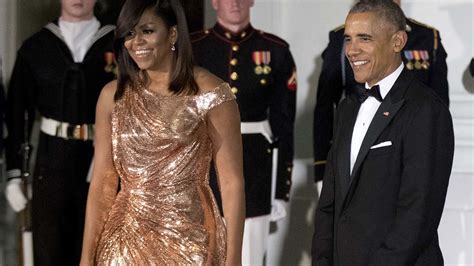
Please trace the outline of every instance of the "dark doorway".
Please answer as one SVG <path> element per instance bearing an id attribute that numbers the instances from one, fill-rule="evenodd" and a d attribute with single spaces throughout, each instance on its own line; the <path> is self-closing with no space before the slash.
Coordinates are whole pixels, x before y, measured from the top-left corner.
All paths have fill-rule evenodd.
<path id="1" fill-rule="evenodd" d="M 200 30 L 203 28 L 204 19 L 204 15 L 203 0 L 181 0 L 181 2 L 185 11 L 188 24 L 189 32 L 192 32 Z M 121 8 L 125 0 L 97 0 L 95 14 L 102 22 L 110 24 L 115 24 Z"/>

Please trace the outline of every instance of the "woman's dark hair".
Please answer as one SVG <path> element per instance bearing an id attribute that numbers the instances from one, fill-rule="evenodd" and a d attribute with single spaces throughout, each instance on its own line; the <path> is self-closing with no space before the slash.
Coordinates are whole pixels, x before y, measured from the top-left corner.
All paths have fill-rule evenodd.
<path id="1" fill-rule="evenodd" d="M 124 92 L 127 87 L 135 88 L 148 82 L 148 76 L 141 74 L 141 71 L 129 54 L 124 45 L 125 40 L 128 34 L 138 23 L 143 13 L 148 9 L 152 9 L 155 15 L 163 20 L 168 29 L 176 25 L 178 37 L 175 45 L 176 49 L 173 54 L 173 68 L 170 78 L 170 82 L 169 89 L 175 94 L 196 94 L 199 90 L 193 74 L 193 65 L 194 67 L 191 45 L 185 15 L 179 0 L 127 0 L 121 10 L 117 23 L 114 42 L 114 47 L 118 68 L 118 84 L 114 99 L 117 100 L 121 98 Z"/>

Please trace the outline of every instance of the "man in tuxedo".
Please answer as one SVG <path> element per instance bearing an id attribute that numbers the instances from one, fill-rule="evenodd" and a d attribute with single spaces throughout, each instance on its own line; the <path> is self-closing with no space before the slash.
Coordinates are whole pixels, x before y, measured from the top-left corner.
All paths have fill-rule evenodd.
<path id="1" fill-rule="evenodd" d="M 356 92 L 356 88 L 359 84 L 354 79 L 350 64 L 344 55 L 344 24 L 329 32 L 329 43 L 322 54 L 323 63 L 318 83 L 316 105 L 314 110 L 313 133 L 314 167 L 315 181 L 322 181 L 328 153 L 332 142 L 334 121 L 334 107 L 339 105 L 341 98 Z M 449 107 L 449 100 L 448 69 L 446 61 L 447 55 L 441 40 L 441 33 L 433 27 L 407 17 L 406 22 L 406 29 L 408 40 L 401 54 L 407 69 L 417 78 L 435 91 Z M 402 0 L 392 0 L 400 6 Z"/>
<path id="2" fill-rule="evenodd" d="M 362 0 L 351 9 L 346 19 L 345 38 L 345 54 L 352 67 L 356 81 L 365 84 L 358 93 L 345 98 L 337 110 L 334 141 L 329 154 L 321 195 L 315 216 L 315 230 L 312 243 L 313 265 L 443 265 L 443 259 L 438 240 L 437 230 L 443 210 L 452 163 L 454 147 L 454 140 L 452 120 L 447 106 L 435 92 L 413 76 L 405 67 L 400 54 L 407 41 L 405 16 L 399 6 L 389 0 Z"/>

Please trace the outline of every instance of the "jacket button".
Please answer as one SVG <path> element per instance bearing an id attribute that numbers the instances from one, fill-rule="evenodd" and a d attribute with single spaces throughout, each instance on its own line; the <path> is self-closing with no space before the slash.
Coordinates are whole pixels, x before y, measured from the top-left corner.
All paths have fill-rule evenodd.
<path id="1" fill-rule="evenodd" d="M 239 46 L 237 45 L 233 45 L 232 47 L 232 51 L 237 52 L 239 50 Z"/>
<path id="2" fill-rule="evenodd" d="M 233 80 L 234 81 L 238 79 L 238 74 L 235 72 L 233 72 L 233 74 L 232 72 L 230 76 L 231 80 Z"/>
<path id="3" fill-rule="evenodd" d="M 233 94 L 237 94 L 238 93 L 238 89 L 236 87 L 232 87 L 231 90 Z"/>
<path id="4" fill-rule="evenodd" d="M 230 61 L 230 65 L 235 66 L 237 65 L 238 61 L 236 58 L 234 58 Z"/>

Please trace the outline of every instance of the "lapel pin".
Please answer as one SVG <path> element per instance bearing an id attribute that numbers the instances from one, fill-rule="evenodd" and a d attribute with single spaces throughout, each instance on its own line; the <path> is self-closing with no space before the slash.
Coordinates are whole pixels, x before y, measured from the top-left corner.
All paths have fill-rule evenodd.
<path id="1" fill-rule="evenodd" d="M 383 112 L 383 115 L 388 117 L 390 113 L 388 112 Z"/>

